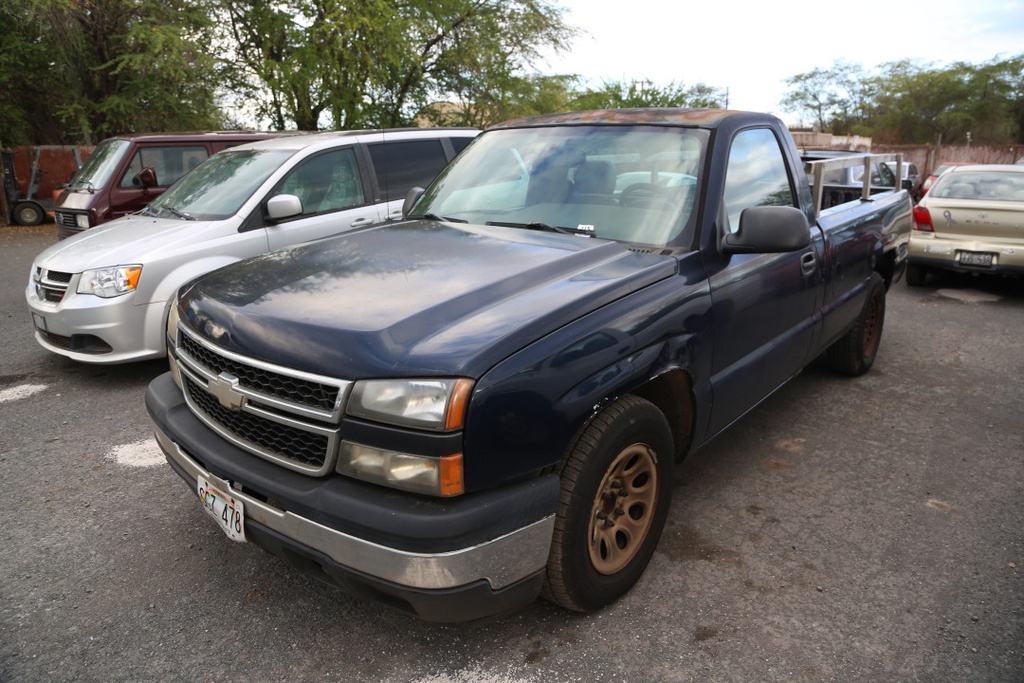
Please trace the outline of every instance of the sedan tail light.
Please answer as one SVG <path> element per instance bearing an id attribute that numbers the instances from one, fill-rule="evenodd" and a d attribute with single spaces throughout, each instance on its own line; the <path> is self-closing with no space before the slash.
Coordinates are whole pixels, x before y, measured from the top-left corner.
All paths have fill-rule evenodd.
<path id="1" fill-rule="evenodd" d="M 916 206 L 913 210 L 913 229 L 915 230 L 927 232 L 934 232 L 934 228 L 930 214 L 927 208 Z"/>

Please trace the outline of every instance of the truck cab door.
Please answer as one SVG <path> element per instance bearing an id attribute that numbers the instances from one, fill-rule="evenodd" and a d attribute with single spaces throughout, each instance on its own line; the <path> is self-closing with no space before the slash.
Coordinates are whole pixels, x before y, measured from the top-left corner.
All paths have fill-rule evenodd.
<path id="1" fill-rule="evenodd" d="M 301 209 L 300 213 L 270 222 L 266 229 L 270 249 L 276 249 L 375 223 L 381 220 L 380 207 L 372 202 L 372 197 L 358 162 L 355 147 L 348 145 L 343 147 L 325 151 L 301 161 L 275 188 L 264 201 L 264 208 L 267 201 L 275 196 L 290 195 L 298 198 Z"/>
<path id="2" fill-rule="evenodd" d="M 821 279 L 822 242 L 817 227 L 807 222 L 807 245 L 794 250 L 769 253 L 728 254 L 719 249 L 706 264 L 712 302 L 713 355 L 712 372 L 713 405 L 709 425 L 710 435 L 722 430 L 804 367 L 814 334 L 815 314 Z M 740 131 L 732 141 L 716 238 L 720 240 L 739 230 L 743 209 L 759 206 L 799 206 L 784 156 L 776 136 L 768 127 Z"/>

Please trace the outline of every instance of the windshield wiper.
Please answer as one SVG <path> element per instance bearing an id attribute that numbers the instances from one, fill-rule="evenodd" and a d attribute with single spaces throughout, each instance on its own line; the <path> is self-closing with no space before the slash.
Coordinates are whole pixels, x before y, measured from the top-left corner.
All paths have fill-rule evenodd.
<path id="1" fill-rule="evenodd" d="M 197 220 L 196 218 L 187 213 L 178 210 L 169 206 L 165 206 L 161 207 L 161 211 L 168 211 L 176 217 L 182 219 L 192 221 Z"/>
<path id="2" fill-rule="evenodd" d="M 90 180 L 84 180 L 79 183 L 69 186 L 67 189 L 71 191 L 77 191 L 82 190 L 87 191 L 91 194 L 95 194 L 95 187 L 94 183 Z"/>
<path id="3" fill-rule="evenodd" d="M 407 218 L 416 218 L 434 221 L 443 222 L 468 223 L 468 220 L 441 216 L 433 213 L 426 213 L 424 214 L 407 216 Z"/>
<path id="4" fill-rule="evenodd" d="M 150 206 L 146 205 L 139 213 L 140 215 L 147 216 L 157 217 L 158 213 L 151 210 Z"/>
<path id="5" fill-rule="evenodd" d="M 518 228 L 577 235 L 582 235 L 594 238 L 595 234 L 592 228 L 587 229 L 581 228 L 573 228 L 558 226 L 554 226 L 547 223 L 538 221 L 525 223 L 494 221 L 487 221 L 485 225 L 492 226 Z"/>

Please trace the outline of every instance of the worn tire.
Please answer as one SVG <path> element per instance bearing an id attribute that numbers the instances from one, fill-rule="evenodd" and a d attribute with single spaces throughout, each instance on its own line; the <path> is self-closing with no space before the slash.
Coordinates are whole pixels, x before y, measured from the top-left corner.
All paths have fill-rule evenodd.
<path id="1" fill-rule="evenodd" d="M 928 271 L 924 266 L 913 264 L 907 264 L 906 273 L 906 279 L 908 286 L 917 287 L 923 286 L 926 280 Z"/>
<path id="2" fill-rule="evenodd" d="M 828 363 L 834 371 L 854 376 L 863 374 L 869 370 L 875 359 L 879 348 L 884 324 L 886 295 L 883 277 L 874 272 L 869 280 L 867 297 L 862 311 L 850 329 L 827 350 Z"/>
<path id="3" fill-rule="evenodd" d="M 33 226 L 41 224 L 46 214 L 40 205 L 30 202 L 21 202 L 14 205 L 13 218 L 17 224 L 25 226 Z"/>
<path id="4" fill-rule="evenodd" d="M 561 469 L 561 490 L 543 592 L 545 598 L 568 609 L 583 612 L 593 611 L 613 602 L 627 592 L 642 575 L 658 543 L 669 509 L 672 489 L 673 445 L 671 431 L 664 415 L 651 402 L 627 394 L 600 412 L 582 432 Z"/>

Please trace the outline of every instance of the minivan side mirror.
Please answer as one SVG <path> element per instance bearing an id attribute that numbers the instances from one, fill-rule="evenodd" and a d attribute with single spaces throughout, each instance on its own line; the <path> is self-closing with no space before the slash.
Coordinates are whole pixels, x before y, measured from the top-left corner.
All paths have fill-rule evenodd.
<path id="1" fill-rule="evenodd" d="M 140 185 L 144 188 L 154 187 L 158 185 L 158 180 L 155 168 L 151 166 L 147 166 L 138 173 L 133 180 L 137 180 L 135 184 Z"/>
<path id="2" fill-rule="evenodd" d="M 806 215 L 800 210 L 794 207 L 780 206 L 758 206 L 747 208 L 741 213 L 738 230 L 734 233 L 726 234 L 722 241 L 722 251 L 727 254 L 772 253 L 792 252 L 807 247 L 810 243 L 810 228 Z"/>
<path id="3" fill-rule="evenodd" d="M 279 221 L 297 216 L 302 213 L 302 203 L 298 196 L 290 194 L 279 194 L 269 199 L 266 205 L 268 218 L 273 221 Z"/>
<path id="4" fill-rule="evenodd" d="M 402 214 L 403 218 L 407 217 L 410 213 L 413 207 L 419 199 L 425 192 L 425 189 L 421 187 L 412 187 L 407 194 L 402 207 Z"/>

